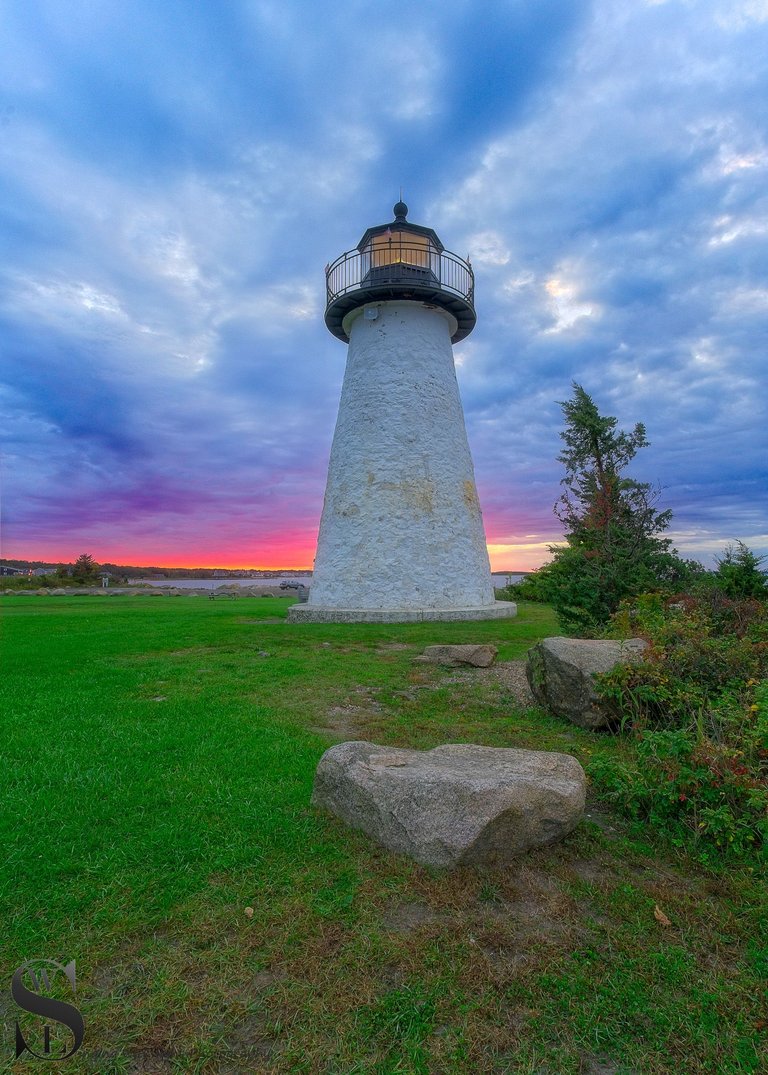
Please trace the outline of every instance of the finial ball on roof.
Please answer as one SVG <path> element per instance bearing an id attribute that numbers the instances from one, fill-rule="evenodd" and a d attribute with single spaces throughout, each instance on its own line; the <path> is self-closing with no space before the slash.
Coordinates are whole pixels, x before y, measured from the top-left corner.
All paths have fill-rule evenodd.
<path id="1" fill-rule="evenodd" d="M 400 201 L 395 204 L 393 211 L 395 215 L 395 219 L 398 221 L 404 220 L 406 218 L 408 211 L 408 206 L 402 201 Z"/>

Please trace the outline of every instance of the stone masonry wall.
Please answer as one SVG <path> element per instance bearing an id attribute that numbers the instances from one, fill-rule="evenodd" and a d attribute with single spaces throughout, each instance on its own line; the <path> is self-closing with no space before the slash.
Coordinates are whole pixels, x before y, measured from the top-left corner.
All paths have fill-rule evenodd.
<path id="1" fill-rule="evenodd" d="M 373 608 L 450 608 L 492 606 L 495 600 L 481 514 L 453 360 L 448 316 L 419 302 L 372 303 L 375 320 L 361 310 L 351 326 L 347 363 L 331 457 L 309 607 L 354 609 Z"/>

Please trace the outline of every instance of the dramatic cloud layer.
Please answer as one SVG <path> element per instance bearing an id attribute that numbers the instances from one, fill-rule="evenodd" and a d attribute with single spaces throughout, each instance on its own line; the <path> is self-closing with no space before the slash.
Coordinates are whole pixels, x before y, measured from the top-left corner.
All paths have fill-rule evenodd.
<path id="1" fill-rule="evenodd" d="M 455 354 L 493 564 L 500 569 L 536 566 L 560 534 L 551 508 L 558 495 L 560 407 L 575 379 L 625 427 L 644 420 L 652 446 L 638 456 L 634 474 L 662 486 L 662 504 L 674 510 L 673 536 L 680 551 L 708 562 L 732 538 L 768 552 L 765 371 L 768 315 L 768 0 L 515 0 L 317 4 L 304 0 L 233 0 L 229 3 L 12 0 L 6 6 L 0 74 L 0 208 L 6 251 L 0 270 L 4 454 L 4 556 L 70 559 L 87 550 L 100 560 L 258 566 L 311 564 L 346 350 L 323 327 L 324 265 L 389 216 L 402 184 L 412 220 L 434 226 L 449 249 L 471 256 L 477 277 L 478 327 Z"/>

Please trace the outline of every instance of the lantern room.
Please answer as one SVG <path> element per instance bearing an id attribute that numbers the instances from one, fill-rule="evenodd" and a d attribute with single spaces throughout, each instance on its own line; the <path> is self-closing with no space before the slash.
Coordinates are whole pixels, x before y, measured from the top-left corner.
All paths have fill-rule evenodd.
<path id="1" fill-rule="evenodd" d="M 451 342 L 459 342 L 470 333 L 476 322 L 474 307 L 474 276 L 469 263 L 446 250 L 433 229 L 411 223 L 407 220 L 408 206 L 400 200 L 394 207 L 394 218 L 392 222 L 367 229 L 356 248 L 341 255 L 326 270 L 327 305 L 325 319 L 327 327 L 338 338 L 348 342 L 349 337 L 344 325 L 345 318 L 354 310 L 372 302 L 399 300 L 422 302 L 446 310 L 456 320 Z"/>

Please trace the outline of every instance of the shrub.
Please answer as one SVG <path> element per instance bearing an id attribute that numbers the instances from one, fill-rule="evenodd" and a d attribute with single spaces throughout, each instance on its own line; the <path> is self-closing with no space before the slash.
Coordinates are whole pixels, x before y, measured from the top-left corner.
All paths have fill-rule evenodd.
<path id="1" fill-rule="evenodd" d="M 521 600 L 548 603 L 550 598 L 550 593 L 548 588 L 549 570 L 549 564 L 544 566 L 524 577 L 518 582 L 510 584 L 499 591 L 499 595 L 505 600 L 516 601 Z"/>
<path id="2" fill-rule="evenodd" d="M 606 759 L 593 760 L 589 774 L 630 817 L 649 823 L 666 834 L 677 846 L 693 842 L 700 858 L 709 862 L 726 855 L 737 858 L 754 857 L 766 861 L 768 798 L 765 763 L 768 753 L 763 745 L 757 752 L 762 763 L 755 768 L 744 752 L 722 743 L 698 739 L 694 732 L 679 730 L 645 731 L 638 736 L 636 761 L 630 766 L 618 766 Z M 764 699 L 759 716 L 754 721 L 757 736 L 765 744 L 768 731 L 768 685 L 764 685 Z"/>
<path id="3" fill-rule="evenodd" d="M 765 574 L 761 567 L 766 558 L 755 554 L 740 540 L 726 546 L 722 557 L 717 560 L 718 567 L 714 577 L 717 586 L 730 598 L 753 598 L 764 599 L 768 597 L 768 582 Z"/>
<path id="4" fill-rule="evenodd" d="M 630 727 L 637 743 L 636 761 L 628 767 L 605 761 L 594 764 L 592 775 L 629 815 L 666 831 L 677 842 L 687 842 L 692 835 L 701 856 L 765 854 L 768 798 L 768 607 L 760 601 L 730 599 L 717 590 L 699 596 L 679 595 L 669 600 L 652 594 L 624 603 L 614 619 L 611 633 L 618 636 L 639 635 L 651 643 L 642 663 L 618 666 L 599 680 L 598 689 L 617 711 L 625 728 Z"/>

